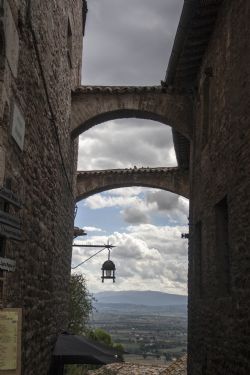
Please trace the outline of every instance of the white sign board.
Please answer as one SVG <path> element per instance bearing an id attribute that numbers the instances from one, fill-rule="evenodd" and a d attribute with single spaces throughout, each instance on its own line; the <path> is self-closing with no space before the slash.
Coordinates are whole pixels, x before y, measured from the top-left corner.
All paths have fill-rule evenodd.
<path id="1" fill-rule="evenodd" d="M 21 150 L 23 150 L 24 141 L 25 131 L 25 121 L 18 107 L 17 106 L 15 102 L 14 105 L 13 112 L 12 131 L 12 136 L 18 145 Z"/>
<path id="2" fill-rule="evenodd" d="M 14 272 L 15 271 L 16 263 L 14 260 L 6 258 L 0 257 L 0 269 L 6 271 L 10 272 Z"/>
<path id="3" fill-rule="evenodd" d="M 0 309 L 0 375 L 21 375 L 21 343 L 22 321 L 22 309 Z"/>

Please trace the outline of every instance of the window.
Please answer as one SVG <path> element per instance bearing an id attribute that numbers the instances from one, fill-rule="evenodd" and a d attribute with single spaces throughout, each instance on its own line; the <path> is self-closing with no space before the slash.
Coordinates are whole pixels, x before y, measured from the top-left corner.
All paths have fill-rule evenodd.
<path id="1" fill-rule="evenodd" d="M 194 256 L 195 262 L 194 266 L 195 278 L 195 284 L 196 293 L 198 297 L 202 297 L 203 293 L 203 286 L 202 265 L 202 225 L 201 221 L 200 221 L 196 223 L 195 227 L 195 231 L 194 252 Z"/>
<path id="2" fill-rule="evenodd" d="M 215 256 L 216 266 L 216 276 L 217 282 L 218 296 L 224 296 L 229 294 L 231 289 L 230 272 L 230 256 L 229 241 L 228 218 L 228 209 L 227 196 L 218 203 L 215 206 L 216 242 Z"/>
<path id="3" fill-rule="evenodd" d="M 205 76 L 206 74 L 203 84 L 203 96 L 202 117 L 202 148 L 204 148 L 207 143 L 209 135 L 210 115 L 210 81 L 213 74 L 212 72 L 212 68 L 207 68 L 205 71 Z"/>

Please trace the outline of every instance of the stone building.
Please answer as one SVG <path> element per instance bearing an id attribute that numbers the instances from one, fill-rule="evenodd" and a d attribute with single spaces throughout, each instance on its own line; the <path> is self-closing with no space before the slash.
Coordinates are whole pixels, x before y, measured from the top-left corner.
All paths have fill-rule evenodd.
<path id="1" fill-rule="evenodd" d="M 72 129 L 75 136 L 92 126 L 119 117 L 134 117 L 149 118 L 171 125 L 178 164 L 178 175 L 190 198 L 189 289 L 188 362 L 188 375 L 250 375 L 250 320 L 249 316 L 250 284 L 249 270 L 250 266 L 249 250 L 250 236 L 250 71 L 250 2 L 243 0 L 185 0 L 166 76 L 161 88 L 90 87 L 80 88 L 73 95 L 73 104 Z M 115 174 L 123 174 L 119 181 L 124 186 L 133 180 L 135 184 L 145 184 L 143 173 L 150 175 L 150 171 L 137 171 L 133 173 L 117 171 L 91 172 L 81 172 L 78 176 L 78 189 L 79 199 L 86 194 L 115 184 L 116 179 Z M 172 179 L 171 186 L 167 181 L 165 189 L 180 193 Z M 186 189 L 183 176 L 189 171 L 189 188 Z M 89 107 L 84 106 L 87 101 Z"/>
<path id="2" fill-rule="evenodd" d="M 74 216 L 74 185 L 77 151 L 77 146 L 70 136 L 71 93 L 80 83 L 83 36 L 87 6 L 85 0 L 44 0 L 40 1 L 26 0 L 0 0 L 0 174 L 1 196 L 0 256 L 15 261 L 15 272 L 0 271 L 0 299 L 1 307 L 22 308 L 22 360 L 22 375 L 47 374 L 50 363 L 51 353 L 58 332 L 67 329 L 68 293 L 70 270 L 72 236 Z M 3 224 L 4 220 L 8 223 L 15 224 L 20 220 L 21 233 L 17 227 L 10 233 L 10 226 Z M 17 207 L 16 201 L 20 202 L 21 208 Z M 16 242 L 13 237 L 22 240 Z M 17 374 L 21 373 L 18 367 Z"/>
<path id="3" fill-rule="evenodd" d="M 192 140 L 189 142 L 175 131 L 174 137 L 179 165 L 185 168 L 190 164 L 190 237 L 189 260 L 189 278 L 188 375 L 250 375 L 250 279 L 249 275 L 250 261 L 249 253 L 250 233 L 250 55 L 250 1 L 237 0 L 218 1 L 185 1 L 183 10 L 164 84 L 182 89 L 192 98 L 193 106 Z"/>
<path id="4" fill-rule="evenodd" d="M 77 193 L 75 182 L 77 151 L 77 136 L 83 131 L 100 122 L 120 117 L 137 117 L 154 119 L 172 126 L 179 170 L 163 173 L 169 184 L 161 188 L 190 195 L 189 302 L 188 375 L 248 375 L 250 371 L 250 323 L 249 314 L 250 282 L 249 272 L 250 212 L 250 139 L 249 115 L 250 109 L 250 45 L 250 2 L 245 0 L 185 0 L 182 14 L 163 87 L 141 88 L 80 88 L 82 42 L 87 8 L 84 0 L 0 0 L 0 186 L 4 187 L 0 192 L 0 259 L 5 258 L 15 261 L 15 272 L 0 271 L 0 291 L 1 307 L 22 308 L 22 375 L 46 375 L 49 368 L 52 348 L 58 333 L 67 328 L 68 285 L 69 281 L 75 200 Z M 109 171 L 99 176 L 92 173 L 78 175 L 78 197 L 112 186 L 114 180 Z M 154 171 L 144 169 L 124 173 L 124 187 L 134 183 L 147 185 L 146 174 L 154 182 Z M 186 186 L 188 172 L 190 186 Z"/>

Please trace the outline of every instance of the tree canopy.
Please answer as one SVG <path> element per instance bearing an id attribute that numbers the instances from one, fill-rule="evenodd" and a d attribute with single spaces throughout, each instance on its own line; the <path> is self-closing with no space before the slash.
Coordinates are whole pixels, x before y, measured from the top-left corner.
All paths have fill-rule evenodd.
<path id="1" fill-rule="evenodd" d="M 96 329 L 90 331 L 89 333 L 89 337 L 94 340 L 104 344 L 112 347 L 113 345 L 112 339 L 109 333 L 108 333 L 104 330 L 100 328 L 96 328 Z"/>
<path id="2" fill-rule="evenodd" d="M 70 302 L 69 329 L 70 333 L 77 334 L 82 334 L 87 332 L 87 325 L 90 315 L 93 310 L 93 298 L 88 291 L 85 277 L 81 274 L 72 274 L 70 281 Z"/>

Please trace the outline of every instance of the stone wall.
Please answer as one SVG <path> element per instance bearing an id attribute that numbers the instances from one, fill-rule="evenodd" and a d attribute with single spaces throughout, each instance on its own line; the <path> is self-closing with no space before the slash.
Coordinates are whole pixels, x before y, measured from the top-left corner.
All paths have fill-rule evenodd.
<path id="1" fill-rule="evenodd" d="M 80 83 L 81 61 L 83 29 L 83 0 L 32 1 L 26 0 L 5 0 L 0 10 L 0 31 L 1 35 L 0 66 L 0 171 L 1 184 L 11 183 L 11 189 L 18 197 L 22 203 L 21 211 L 16 211 L 10 207 L 10 212 L 21 218 L 22 242 L 7 240 L 5 245 L 1 249 L 1 254 L 16 261 L 16 272 L 0 274 L 4 279 L 4 285 L 2 305 L 6 307 L 22 308 L 23 314 L 22 339 L 22 375 L 47 374 L 50 363 L 51 352 L 58 332 L 67 329 L 68 307 L 68 284 L 70 273 L 71 253 L 74 213 L 74 192 L 76 160 L 76 147 L 70 136 L 71 93 Z M 14 103 L 19 109 L 25 121 L 25 135 L 22 151 L 11 135 L 11 131 Z"/>
<path id="2" fill-rule="evenodd" d="M 249 254 L 250 232 L 250 98 L 250 73 L 249 69 L 250 57 L 250 43 L 249 39 L 250 27 L 250 2 L 243 0 L 236 1 L 230 0 L 222 3 L 216 25 L 201 67 L 197 96 L 195 100 L 195 119 L 194 142 L 192 146 L 191 177 L 191 201 L 190 224 L 191 228 L 189 270 L 189 350 L 188 373 L 192 375 L 246 375 L 250 373 L 249 349 L 250 335 L 250 312 L 249 308 L 250 286 L 250 258 Z"/>
<path id="3" fill-rule="evenodd" d="M 120 118 L 139 118 L 157 121 L 171 126 L 188 139 L 191 139 L 192 117 L 192 110 L 189 97 L 180 90 L 167 89 L 160 86 L 81 86 L 73 93 L 72 100 L 72 108 L 73 112 L 72 119 L 72 136 L 75 137 L 94 126 L 104 122 Z"/>
<path id="4" fill-rule="evenodd" d="M 178 194 L 187 198 L 189 197 L 189 175 L 188 171 L 176 167 L 164 168 L 136 168 L 125 169 L 115 169 L 91 171 L 77 171 L 76 197 L 76 201 L 86 198 L 94 194 L 104 191 L 116 188 L 134 186 L 140 186 L 151 187 L 168 191 Z"/>
<path id="5" fill-rule="evenodd" d="M 97 370 L 88 371 L 88 375 L 103 375 L 107 374 L 114 375 L 128 375 L 126 374 L 133 375 L 187 375 L 187 360 L 186 355 L 182 357 L 163 366 L 159 365 L 154 365 L 134 363 L 124 362 L 126 363 L 115 363 L 104 366 Z"/>

